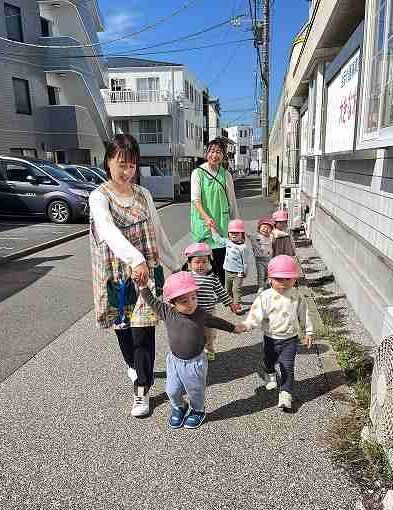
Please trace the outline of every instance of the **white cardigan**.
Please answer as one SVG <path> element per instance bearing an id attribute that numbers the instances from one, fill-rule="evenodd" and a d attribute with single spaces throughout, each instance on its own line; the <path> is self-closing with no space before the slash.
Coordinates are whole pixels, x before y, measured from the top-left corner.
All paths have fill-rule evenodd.
<path id="1" fill-rule="evenodd" d="M 96 188 L 89 196 L 90 215 L 94 222 L 98 236 L 101 241 L 105 241 L 114 254 L 133 269 L 137 266 L 145 261 L 144 255 L 130 243 L 123 235 L 120 229 L 115 226 L 110 210 L 107 197 Z M 159 256 L 164 265 L 172 271 L 180 270 L 180 264 L 172 249 L 171 245 L 164 231 L 150 192 L 146 188 L 141 188 L 144 195 L 147 201 L 149 214 L 153 223 Z M 125 197 L 116 195 L 118 202 L 125 206 L 130 205 L 133 197 Z"/>

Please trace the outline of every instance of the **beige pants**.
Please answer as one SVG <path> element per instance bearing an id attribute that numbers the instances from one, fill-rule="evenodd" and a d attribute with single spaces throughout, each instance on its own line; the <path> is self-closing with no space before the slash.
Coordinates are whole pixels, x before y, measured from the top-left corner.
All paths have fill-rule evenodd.
<path id="1" fill-rule="evenodd" d="M 205 336 L 205 342 L 206 340 L 205 346 L 205 350 L 211 352 L 215 352 L 214 343 L 216 339 L 217 335 L 217 330 L 215 329 L 209 328 L 205 328 L 204 332 Z"/>
<path id="2" fill-rule="evenodd" d="M 242 288 L 243 278 L 238 276 L 238 273 L 226 271 L 225 273 L 226 281 L 226 288 L 230 296 L 232 297 L 235 304 L 239 304 L 241 302 L 242 294 Z"/>

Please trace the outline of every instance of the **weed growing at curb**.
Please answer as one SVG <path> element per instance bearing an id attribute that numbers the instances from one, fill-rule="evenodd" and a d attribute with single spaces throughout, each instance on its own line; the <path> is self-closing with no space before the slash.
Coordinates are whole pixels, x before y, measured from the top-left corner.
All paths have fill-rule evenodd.
<path id="1" fill-rule="evenodd" d="M 375 487 L 375 482 L 382 481 L 389 487 L 393 487 L 393 472 L 383 448 L 377 443 L 370 441 L 366 441 L 361 438 L 361 433 L 365 425 L 369 424 L 369 411 L 371 395 L 371 378 L 373 362 L 366 354 L 363 348 L 343 335 L 339 335 L 334 332 L 334 324 L 328 315 L 321 310 L 320 314 L 324 327 L 318 332 L 318 336 L 330 344 L 335 351 L 338 364 L 344 370 L 349 385 L 353 392 L 353 398 L 350 402 L 350 407 L 346 415 L 337 417 L 334 421 L 326 439 L 332 451 L 334 461 L 342 468 L 350 472 L 357 482 L 363 485 Z"/>

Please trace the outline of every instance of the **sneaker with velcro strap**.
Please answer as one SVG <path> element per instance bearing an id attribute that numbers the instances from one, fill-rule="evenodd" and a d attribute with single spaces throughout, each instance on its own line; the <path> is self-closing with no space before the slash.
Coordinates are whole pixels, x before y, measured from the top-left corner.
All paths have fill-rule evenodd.
<path id="1" fill-rule="evenodd" d="M 184 424 L 188 410 L 188 405 L 183 406 L 185 407 L 172 406 L 171 413 L 168 419 L 168 424 L 170 428 L 176 429 L 181 428 Z"/>
<path id="2" fill-rule="evenodd" d="M 194 429 L 198 428 L 202 424 L 205 419 L 206 415 L 205 411 L 197 411 L 191 408 L 189 413 L 186 418 L 184 423 L 184 427 L 190 429 Z"/>

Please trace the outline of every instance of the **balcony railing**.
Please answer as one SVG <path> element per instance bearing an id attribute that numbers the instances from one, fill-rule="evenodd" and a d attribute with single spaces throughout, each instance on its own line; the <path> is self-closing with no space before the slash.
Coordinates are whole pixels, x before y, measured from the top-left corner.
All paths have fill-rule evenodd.
<path id="1" fill-rule="evenodd" d="M 169 138 L 165 137 L 163 133 L 140 133 L 139 136 L 139 143 L 144 144 L 158 144 L 169 143 Z"/>
<path id="2" fill-rule="evenodd" d="M 137 91 L 126 89 L 127 90 L 113 91 L 107 90 L 104 95 L 106 103 L 143 103 L 160 102 L 167 101 L 159 90 L 145 90 Z"/>

